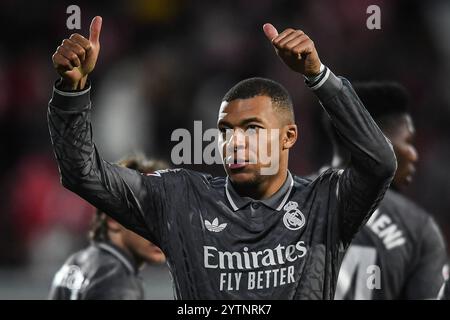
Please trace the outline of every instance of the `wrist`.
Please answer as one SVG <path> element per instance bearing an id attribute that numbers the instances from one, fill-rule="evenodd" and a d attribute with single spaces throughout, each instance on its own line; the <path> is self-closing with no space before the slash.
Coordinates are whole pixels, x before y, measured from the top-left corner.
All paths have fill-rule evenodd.
<path id="1" fill-rule="evenodd" d="M 327 67 L 322 64 L 320 69 L 321 69 L 320 73 L 316 76 L 312 77 L 308 77 L 304 76 L 306 85 L 313 90 L 316 90 L 322 86 L 327 80 L 330 75 L 330 71 Z"/>
<path id="2" fill-rule="evenodd" d="M 304 77 L 307 81 L 312 83 L 316 81 L 317 79 L 321 77 L 325 70 L 326 69 L 324 64 L 322 63 L 320 63 L 320 66 L 318 70 L 313 74 L 308 75 L 304 75 Z"/>
<path id="3" fill-rule="evenodd" d="M 84 90 L 87 80 L 87 75 L 75 82 L 62 78 L 61 77 L 60 88 L 61 89 L 65 91 L 79 91 Z"/>

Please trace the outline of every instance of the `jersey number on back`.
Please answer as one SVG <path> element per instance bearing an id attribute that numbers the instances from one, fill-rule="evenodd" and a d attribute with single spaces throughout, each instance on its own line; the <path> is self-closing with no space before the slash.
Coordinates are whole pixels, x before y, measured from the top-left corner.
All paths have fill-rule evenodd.
<path id="1" fill-rule="evenodd" d="M 377 253 L 375 248 L 355 245 L 351 245 L 348 250 L 343 260 L 339 273 L 338 282 L 335 295 L 335 300 L 341 300 L 349 297 L 356 300 L 372 300 L 373 290 L 381 288 L 381 274 L 379 266 L 375 265 L 377 258 Z"/>

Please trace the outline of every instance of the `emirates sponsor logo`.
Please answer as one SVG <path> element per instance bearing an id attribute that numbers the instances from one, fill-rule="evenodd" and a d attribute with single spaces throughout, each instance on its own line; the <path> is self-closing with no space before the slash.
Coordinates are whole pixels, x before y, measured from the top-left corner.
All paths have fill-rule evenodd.
<path id="1" fill-rule="evenodd" d="M 254 269 L 267 266 L 274 266 L 286 264 L 288 262 L 293 262 L 300 258 L 304 257 L 307 253 L 307 249 L 304 241 L 300 241 L 295 244 L 284 246 L 280 244 L 273 249 L 267 249 L 259 251 L 249 251 L 247 247 L 244 247 L 242 252 L 237 252 L 221 251 L 212 246 L 204 246 L 204 264 L 205 268 L 210 268 L 248 270 Z"/>
<path id="2" fill-rule="evenodd" d="M 259 290 L 294 284 L 298 275 L 295 270 L 297 264 L 294 262 L 304 257 L 307 253 L 307 247 L 304 241 L 298 241 L 297 243 L 285 246 L 279 244 L 273 249 L 268 248 L 257 251 L 249 251 L 248 247 L 244 247 L 242 251 L 238 252 L 221 251 L 213 246 L 204 246 L 204 267 L 208 269 L 219 269 L 218 282 L 219 291 Z"/>

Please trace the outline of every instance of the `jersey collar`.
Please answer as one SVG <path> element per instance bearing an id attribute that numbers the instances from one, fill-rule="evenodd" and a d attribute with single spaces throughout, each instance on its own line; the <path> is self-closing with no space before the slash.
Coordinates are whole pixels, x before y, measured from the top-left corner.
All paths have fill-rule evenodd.
<path id="1" fill-rule="evenodd" d="M 248 205 L 252 202 L 262 203 L 265 206 L 277 211 L 281 210 L 287 201 L 293 187 L 294 181 L 290 172 L 288 170 L 288 175 L 284 183 L 276 193 L 269 198 L 261 200 L 255 200 L 249 197 L 241 197 L 234 188 L 228 177 L 226 179 L 225 188 L 225 192 L 228 200 L 230 204 L 234 211 L 240 210 Z"/>
<path id="2" fill-rule="evenodd" d="M 125 266 L 128 271 L 134 274 L 138 274 L 138 267 L 134 259 L 124 252 L 121 249 L 109 242 L 95 242 L 98 247 L 103 250 L 106 251 L 114 256 Z"/>

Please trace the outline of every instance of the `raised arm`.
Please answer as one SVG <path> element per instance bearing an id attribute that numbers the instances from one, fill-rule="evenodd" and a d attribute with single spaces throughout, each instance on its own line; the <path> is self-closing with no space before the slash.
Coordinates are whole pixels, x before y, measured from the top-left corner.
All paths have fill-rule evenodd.
<path id="1" fill-rule="evenodd" d="M 87 77 L 94 69 L 100 49 L 99 41 L 102 21 L 100 17 L 95 17 L 91 23 L 89 40 L 78 34 L 71 35 L 69 39 L 65 39 L 52 57 L 55 68 L 61 77 L 55 86 L 48 110 L 48 121 L 51 138 L 63 185 L 118 221 L 126 227 L 158 244 L 161 237 L 159 225 L 163 211 L 162 204 L 155 195 L 164 192 L 157 178 L 151 179 L 133 170 L 121 167 L 107 162 L 102 159 L 92 140 L 90 86 Z"/>
<path id="2" fill-rule="evenodd" d="M 339 239 L 348 244 L 355 233 L 365 222 L 373 212 L 382 198 L 394 175 L 396 168 L 396 160 L 392 147 L 363 105 L 351 86 L 350 82 L 343 78 L 337 77 L 326 67 L 321 62 L 313 42 L 302 30 L 287 29 L 280 34 L 271 24 L 265 24 L 263 28 L 267 38 L 271 41 L 279 57 L 291 69 L 305 76 L 307 85 L 314 91 L 331 120 L 342 140 L 351 153 L 351 164 L 340 174 L 336 192 L 340 207 L 338 211 Z"/>

